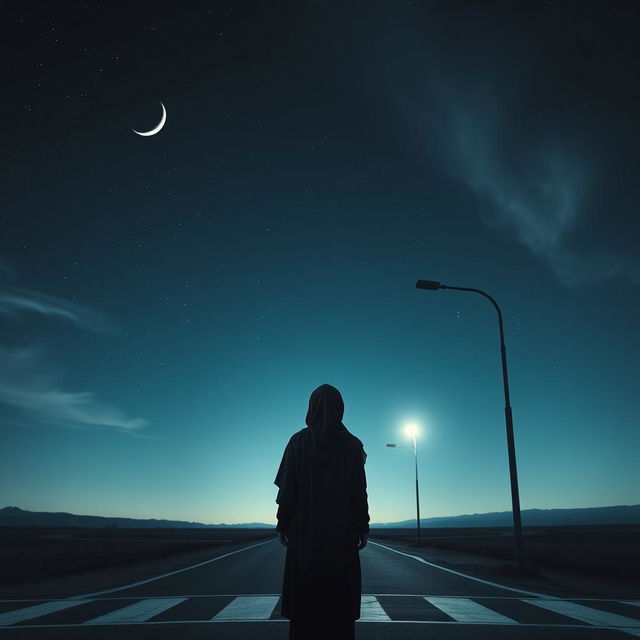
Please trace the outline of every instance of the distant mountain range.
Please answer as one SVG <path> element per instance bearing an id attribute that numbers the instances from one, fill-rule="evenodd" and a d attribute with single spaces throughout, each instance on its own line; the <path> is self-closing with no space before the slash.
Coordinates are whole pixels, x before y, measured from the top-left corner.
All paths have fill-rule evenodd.
<path id="1" fill-rule="evenodd" d="M 522 526 L 584 525 L 625 524 L 640 524 L 640 505 L 624 505 L 620 506 L 562 509 L 527 509 L 521 511 Z M 512 511 L 478 514 L 473 514 L 443 517 L 425 518 L 420 520 L 421 526 L 440 528 L 467 527 L 502 527 L 513 526 Z M 371 526 L 378 528 L 384 527 L 393 528 L 416 527 L 416 519 L 398 522 L 386 523 L 377 523 Z"/>
<path id="2" fill-rule="evenodd" d="M 194 522 L 153 519 L 142 519 L 80 515 L 63 512 L 33 512 L 10 506 L 0 509 L 0 527 L 22 527 L 37 526 L 41 527 L 158 528 L 275 528 L 273 524 L 257 523 L 229 524 L 206 524 Z M 567 509 L 528 509 L 521 512 L 523 526 L 584 525 L 627 524 L 640 524 L 640 505 L 625 505 L 621 506 Z M 420 519 L 423 527 L 451 528 L 456 527 L 507 527 L 512 525 L 512 515 L 510 511 L 429 518 Z M 414 527 L 416 522 L 414 519 L 399 522 L 381 523 L 372 523 L 372 528 L 397 528 Z"/>
<path id="3" fill-rule="evenodd" d="M 92 527 L 105 528 L 219 528 L 274 528 L 273 524 L 255 523 L 231 524 L 205 524 L 197 522 L 178 521 L 158 519 L 141 519 L 84 515 L 79 515 L 63 512 L 34 512 L 11 506 L 0 509 L 0 526 L 23 527 L 33 526 L 46 527 L 79 527 L 88 528 Z"/>

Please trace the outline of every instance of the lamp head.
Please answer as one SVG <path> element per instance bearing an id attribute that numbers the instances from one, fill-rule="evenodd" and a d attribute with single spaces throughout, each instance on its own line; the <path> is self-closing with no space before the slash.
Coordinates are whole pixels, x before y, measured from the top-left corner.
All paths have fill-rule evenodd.
<path id="1" fill-rule="evenodd" d="M 437 290 L 445 287 L 439 282 L 427 280 L 418 280 L 416 283 L 416 288 L 422 289 L 433 290 Z"/>

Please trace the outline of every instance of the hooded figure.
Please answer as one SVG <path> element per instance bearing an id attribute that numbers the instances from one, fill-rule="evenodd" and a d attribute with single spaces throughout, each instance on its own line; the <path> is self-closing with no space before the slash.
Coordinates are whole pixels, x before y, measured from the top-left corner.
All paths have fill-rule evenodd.
<path id="1" fill-rule="evenodd" d="M 286 447 L 275 481 L 279 489 L 276 501 L 279 505 L 277 529 L 281 540 L 287 547 L 281 609 L 282 615 L 290 620 L 290 639 L 308 640 L 317 637 L 340 640 L 354 637 L 354 621 L 360 617 L 361 580 L 359 550 L 365 546 L 369 527 L 369 520 L 364 465 L 366 457 L 361 441 L 347 430 L 342 421 L 344 405 L 340 392 L 333 386 L 325 384 L 312 391 L 306 421 L 307 426 L 293 435 Z"/>

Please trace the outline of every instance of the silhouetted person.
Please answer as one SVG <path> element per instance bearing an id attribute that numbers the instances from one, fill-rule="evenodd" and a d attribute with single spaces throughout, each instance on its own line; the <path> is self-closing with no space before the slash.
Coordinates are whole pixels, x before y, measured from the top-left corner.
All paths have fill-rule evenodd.
<path id="1" fill-rule="evenodd" d="M 277 515 L 280 540 L 287 548 L 281 609 L 282 615 L 290 620 L 290 640 L 345 640 L 354 638 L 356 619 L 360 617 L 361 577 L 359 551 L 367 544 L 369 519 L 364 465 L 366 457 L 361 441 L 349 432 L 342 423 L 344 404 L 340 392 L 333 386 L 325 384 L 312 391 L 305 427 L 294 434 L 287 445 L 275 481 L 279 489 L 276 501 L 279 505 Z"/>

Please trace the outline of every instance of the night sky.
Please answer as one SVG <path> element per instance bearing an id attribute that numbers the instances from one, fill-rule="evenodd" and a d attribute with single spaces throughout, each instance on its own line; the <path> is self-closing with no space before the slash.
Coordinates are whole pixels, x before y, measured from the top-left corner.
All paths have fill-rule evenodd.
<path id="1" fill-rule="evenodd" d="M 324 382 L 338 387 L 345 400 L 344 424 L 365 444 L 371 521 L 407 520 L 415 515 L 412 450 L 385 448 L 387 442 L 408 443 L 402 425 L 417 421 L 422 516 L 427 517 L 511 509 L 496 312 L 487 300 L 473 293 L 416 290 L 417 278 L 487 290 L 503 308 L 522 509 L 637 504 L 640 495 L 639 358 L 640 281 L 638 149 L 640 145 L 640 19 L 629 3 L 292 2 L 288 3 L 4 3 L 2 7 L 0 234 L 0 507 L 217 523 L 275 522 L 275 474 L 286 442 L 304 423 L 310 392 Z M 165 105 L 167 122 L 157 135 L 141 137 L 159 121 Z"/>

